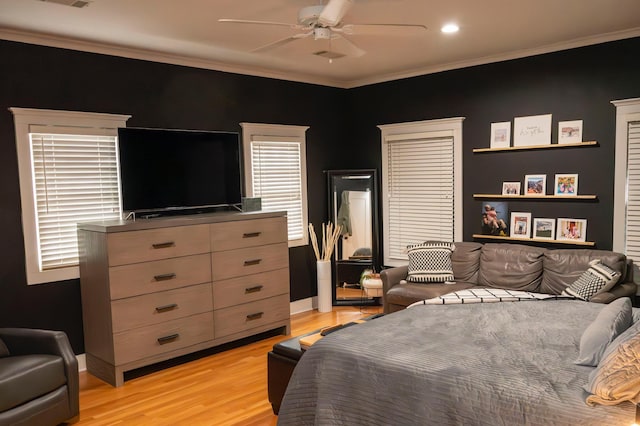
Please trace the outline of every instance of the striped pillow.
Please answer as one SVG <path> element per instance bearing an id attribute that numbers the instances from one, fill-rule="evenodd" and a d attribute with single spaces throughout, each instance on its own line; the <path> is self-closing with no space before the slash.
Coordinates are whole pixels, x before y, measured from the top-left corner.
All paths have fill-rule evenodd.
<path id="1" fill-rule="evenodd" d="M 434 241 L 415 245 L 409 245 L 407 248 L 409 261 L 407 281 L 415 283 L 440 283 L 454 280 L 453 270 L 451 260 L 451 254 L 455 248 L 454 244 L 449 242 L 438 242 Z"/>
<path id="2" fill-rule="evenodd" d="M 610 290 L 618 281 L 621 275 L 620 272 L 614 270 L 602 263 L 601 259 L 593 259 L 589 264 L 589 268 L 573 283 L 563 291 L 563 294 L 577 297 L 583 300 L 588 301 L 597 294 Z"/>

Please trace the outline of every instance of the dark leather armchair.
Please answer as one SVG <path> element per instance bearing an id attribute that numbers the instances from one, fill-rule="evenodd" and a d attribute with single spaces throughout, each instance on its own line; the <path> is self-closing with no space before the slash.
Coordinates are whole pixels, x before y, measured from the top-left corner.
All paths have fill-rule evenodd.
<path id="1" fill-rule="evenodd" d="M 61 423 L 77 421 L 79 416 L 79 377 L 77 360 L 65 333 L 60 331 L 18 328 L 0 328 L 0 426 L 9 425 L 57 425 Z"/>

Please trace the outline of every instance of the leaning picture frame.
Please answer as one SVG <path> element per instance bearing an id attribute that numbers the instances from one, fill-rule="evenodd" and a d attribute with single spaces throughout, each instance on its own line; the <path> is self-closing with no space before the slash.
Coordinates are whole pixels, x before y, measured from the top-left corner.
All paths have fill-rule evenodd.
<path id="1" fill-rule="evenodd" d="M 582 143 L 582 134 L 583 120 L 575 120 L 573 121 L 567 121 L 559 122 L 558 127 L 558 144 Z"/>
<path id="2" fill-rule="evenodd" d="M 502 195 L 520 195 L 521 187 L 521 182 L 503 182 L 502 187 Z"/>
<path id="3" fill-rule="evenodd" d="M 533 238 L 536 239 L 555 240 L 555 227 L 556 223 L 555 219 L 549 218 L 534 218 L 533 223 Z"/>
<path id="4" fill-rule="evenodd" d="M 515 238 L 529 239 L 531 235 L 531 212 L 511 212 L 510 229 L 510 237 Z"/>
<path id="5" fill-rule="evenodd" d="M 539 146 L 551 144 L 551 136 L 552 114 L 544 114 L 546 115 L 541 115 L 521 117 L 514 117 L 514 147 L 519 146 Z"/>
<path id="6" fill-rule="evenodd" d="M 491 123 L 491 132 L 490 149 L 505 148 L 510 147 L 511 127 L 511 122 L 497 122 L 495 123 Z"/>
<path id="7" fill-rule="evenodd" d="M 586 236 L 587 220 L 583 219 L 565 218 L 557 218 L 557 224 L 556 239 L 559 240 L 581 242 L 586 242 Z"/>
<path id="8" fill-rule="evenodd" d="M 546 175 L 537 174 L 535 175 L 525 175 L 524 194 L 526 196 L 542 196 L 546 195 Z"/>
<path id="9" fill-rule="evenodd" d="M 554 184 L 554 196 L 578 196 L 578 174 L 556 174 Z"/>

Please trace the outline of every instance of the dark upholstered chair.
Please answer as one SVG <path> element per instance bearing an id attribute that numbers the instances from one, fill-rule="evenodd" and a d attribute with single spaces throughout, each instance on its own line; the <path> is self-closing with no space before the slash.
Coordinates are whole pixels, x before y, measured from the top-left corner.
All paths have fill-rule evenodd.
<path id="1" fill-rule="evenodd" d="M 61 331 L 56 331 L 20 328 L 0 328 L 0 426 L 11 425 L 57 425 L 61 423 L 77 421 L 79 416 L 79 377 L 77 360 L 65 333 Z"/>

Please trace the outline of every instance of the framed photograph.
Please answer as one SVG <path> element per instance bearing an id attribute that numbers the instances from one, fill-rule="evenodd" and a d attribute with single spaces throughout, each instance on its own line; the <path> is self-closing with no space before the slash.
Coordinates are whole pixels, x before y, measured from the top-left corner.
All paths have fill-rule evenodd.
<path id="1" fill-rule="evenodd" d="M 547 239 L 551 240 L 555 239 L 555 219 L 545 218 L 534 218 L 533 225 L 533 238 L 538 239 Z"/>
<path id="2" fill-rule="evenodd" d="M 531 234 L 531 212 L 512 212 L 511 215 L 510 233 L 510 237 L 521 238 L 530 238 Z"/>
<path id="3" fill-rule="evenodd" d="M 559 122 L 558 133 L 558 144 L 581 143 L 582 141 L 582 132 L 583 120 L 575 120 L 573 121 L 569 121 Z"/>
<path id="4" fill-rule="evenodd" d="M 576 196 L 578 193 L 578 174 L 555 174 L 554 195 L 559 196 Z"/>
<path id="5" fill-rule="evenodd" d="M 546 175 L 525 175 L 525 189 L 524 195 L 531 196 L 542 195 L 546 195 Z"/>
<path id="6" fill-rule="evenodd" d="M 482 204 L 481 219 L 481 234 L 487 235 L 508 236 L 508 203 L 501 201 L 487 201 Z"/>
<path id="7" fill-rule="evenodd" d="M 545 114 L 547 115 L 542 115 L 522 117 L 516 117 L 514 120 L 514 146 L 532 146 L 547 145 L 551 144 L 551 134 L 552 114 Z"/>
<path id="8" fill-rule="evenodd" d="M 520 195 L 521 186 L 521 182 L 503 182 L 502 191 L 502 195 Z"/>
<path id="9" fill-rule="evenodd" d="M 577 241 L 584 242 L 586 239 L 586 233 L 587 221 L 583 219 L 563 218 L 557 218 L 557 226 L 556 239 L 559 240 Z"/>
<path id="10" fill-rule="evenodd" d="M 511 122 L 499 122 L 495 123 L 491 123 L 491 133 L 490 148 L 503 148 L 510 147 L 511 127 Z"/>

